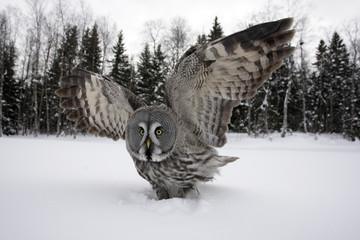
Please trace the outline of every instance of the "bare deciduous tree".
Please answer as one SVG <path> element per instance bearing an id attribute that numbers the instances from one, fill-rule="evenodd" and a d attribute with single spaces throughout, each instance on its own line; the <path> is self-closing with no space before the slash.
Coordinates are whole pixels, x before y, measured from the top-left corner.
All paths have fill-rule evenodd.
<path id="1" fill-rule="evenodd" d="M 190 40 L 190 27 L 185 19 L 184 19 L 180 17 L 177 17 L 172 19 L 166 35 L 165 38 L 165 42 L 164 40 L 166 52 L 168 56 L 170 59 L 170 64 L 172 69 L 174 68 L 177 61 L 187 49 L 190 45 L 191 41 Z"/>
<path id="2" fill-rule="evenodd" d="M 34 41 L 34 53 L 31 68 L 31 82 L 33 89 L 33 115 L 34 113 L 33 122 L 33 132 L 34 136 L 38 136 L 39 132 L 39 114 L 38 109 L 39 111 L 38 92 L 38 85 L 41 80 L 41 62 L 40 62 L 42 42 L 42 33 L 44 25 L 45 20 L 45 7 L 44 3 L 40 0 L 27 0 L 28 7 L 30 12 L 29 19 L 30 17 L 29 26 L 29 32 L 31 36 Z"/>
<path id="3" fill-rule="evenodd" d="M 145 23 L 145 31 L 144 31 L 146 42 L 148 42 L 148 39 L 151 43 L 151 46 L 153 50 L 153 52 L 155 52 L 157 47 L 162 41 L 163 40 L 166 28 L 164 21 L 161 19 L 158 19 L 154 20 L 150 20 L 146 22 Z"/>
<path id="4" fill-rule="evenodd" d="M 100 17 L 97 21 L 97 27 L 98 25 L 100 39 L 102 43 L 102 61 L 101 74 L 105 74 L 105 70 L 108 56 L 108 51 L 112 44 L 117 32 L 115 24 L 111 24 L 111 22 L 108 17 Z"/>

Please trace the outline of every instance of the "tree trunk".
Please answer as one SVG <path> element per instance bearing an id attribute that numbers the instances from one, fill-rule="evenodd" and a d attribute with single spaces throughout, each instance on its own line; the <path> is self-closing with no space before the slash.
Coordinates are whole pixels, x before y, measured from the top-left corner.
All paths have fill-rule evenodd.
<path id="1" fill-rule="evenodd" d="M 34 121 L 34 126 L 33 133 L 35 137 L 37 137 L 39 132 L 39 128 L 38 113 L 38 106 L 37 89 L 37 84 L 35 81 L 33 84 L 33 101 Z"/>
<path id="2" fill-rule="evenodd" d="M 7 22 L 6 18 L 1 15 L 0 14 L 1 19 L 0 20 L 1 21 L 0 24 L 0 137 L 2 137 L 3 133 L 2 118 L 3 120 L 3 103 L 2 105 L 3 97 L 3 93 L 4 75 L 4 66 L 3 62 L 4 62 L 3 56 L 4 58 L 5 44 L 5 36 L 7 33 L 7 29 L 6 24 L 7 26 Z"/>
<path id="3" fill-rule="evenodd" d="M 268 115 L 269 107 L 268 98 L 269 90 L 267 87 L 265 90 L 264 108 L 264 117 L 265 133 L 268 134 L 269 134 L 269 130 L 268 121 L 269 113 Z"/>
<path id="4" fill-rule="evenodd" d="M 288 85 L 284 101 L 284 106 L 283 119 L 283 123 L 281 137 L 283 137 L 283 139 L 286 135 L 288 124 L 288 104 L 291 90 L 292 80 L 291 78 L 288 83 Z"/>
<path id="5" fill-rule="evenodd" d="M 0 137 L 2 137 L 3 133 L 2 119 L 3 119 L 2 105 L 3 91 L 3 82 L 4 78 L 3 77 L 4 75 L 2 71 L 0 73 L 1 74 L 0 79 Z M 1 62 L 0 62 L 1 65 L 3 63 Z"/>
<path id="6" fill-rule="evenodd" d="M 307 124 L 308 120 L 306 114 L 306 91 L 307 93 L 306 79 L 305 74 L 303 74 L 302 81 L 302 108 L 303 120 L 303 124 L 304 132 L 307 133 L 308 131 Z"/>
<path id="7" fill-rule="evenodd" d="M 307 123 L 306 108 L 306 97 L 305 97 L 307 90 L 307 77 L 305 72 L 306 70 L 305 66 L 306 66 L 304 58 L 303 47 L 302 47 L 304 43 L 301 38 L 300 43 L 300 48 L 301 66 L 301 70 L 302 90 L 302 106 L 303 120 L 303 124 L 304 132 L 307 133 L 308 131 L 307 127 Z"/>
<path id="8" fill-rule="evenodd" d="M 49 105 L 48 90 L 47 92 L 48 86 L 48 80 L 46 76 L 44 76 L 43 79 L 43 92 L 45 96 L 45 112 L 46 122 L 47 136 L 51 135 L 50 134 L 50 120 L 49 109 Z M 46 54 L 45 65 L 44 74 L 46 74 L 48 69 L 48 64 L 50 56 L 50 54 L 52 46 L 52 39 L 48 41 L 47 56 Z"/>
<path id="9" fill-rule="evenodd" d="M 354 64 L 351 82 L 351 94 L 350 113 L 350 132 L 351 138 L 354 142 L 355 141 L 354 132 L 354 126 L 356 123 L 355 111 L 356 93 L 356 65 Z"/>
<path id="10" fill-rule="evenodd" d="M 248 124 L 247 128 L 247 132 L 250 137 L 251 134 L 251 123 L 252 125 L 251 118 L 251 107 L 252 109 L 251 103 L 251 99 L 250 99 L 248 100 L 247 101 L 248 109 L 247 116 L 247 120 Z"/>
<path id="11" fill-rule="evenodd" d="M 56 136 L 59 137 L 61 133 L 61 121 L 62 111 L 60 107 L 58 108 L 58 112 L 57 127 L 57 131 Z M 60 100 L 61 102 L 61 99 Z"/>
<path id="12" fill-rule="evenodd" d="M 329 119 L 328 124 L 329 122 L 328 126 L 329 125 L 328 129 L 329 131 L 327 132 L 332 133 L 333 133 L 333 123 L 334 119 L 333 108 L 333 91 L 331 86 L 330 85 L 330 89 L 329 92 L 330 90 L 329 102 L 330 106 L 329 107 Z"/>

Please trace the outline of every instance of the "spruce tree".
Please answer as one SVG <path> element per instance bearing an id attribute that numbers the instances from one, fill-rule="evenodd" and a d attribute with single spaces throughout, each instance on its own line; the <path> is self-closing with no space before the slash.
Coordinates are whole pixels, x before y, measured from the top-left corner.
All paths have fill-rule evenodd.
<path id="1" fill-rule="evenodd" d="M 286 133 L 289 132 L 297 131 L 302 121 L 301 106 L 297 93 L 300 87 L 298 81 L 297 74 L 295 74 L 299 71 L 295 68 L 295 64 L 293 56 L 289 56 L 291 57 L 284 59 L 283 65 L 277 70 L 272 74 L 272 79 L 269 81 L 273 84 L 272 94 L 273 98 L 272 103 L 276 111 L 274 116 L 270 118 L 275 121 L 276 126 L 275 129 L 282 132 L 281 136 L 285 137 Z"/>
<path id="2" fill-rule="evenodd" d="M 146 44 L 140 56 L 137 71 L 137 77 L 136 86 L 133 90 L 133 92 L 139 96 L 141 98 L 142 98 L 147 105 L 152 105 L 156 100 L 154 93 L 156 88 L 155 82 L 154 81 L 153 72 L 152 57 L 149 46 L 150 45 Z"/>
<path id="3" fill-rule="evenodd" d="M 86 62 L 86 55 L 88 55 L 88 50 L 90 35 L 90 29 L 88 28 L 86 28 L 83 34 L 81 41 L 81 43 L 79 55 L 79 67 L 82 68 L 86 69 L 87 67 L 85 66 Z"/>
<path id="4" fill-rule="evenodd" d="M 140 60 L 138 64 L 136 84 L 136 89 L 133 88 L 133 92 L 138 95 L 144 100 L 147 105 L 157 105 L 165 102 L 165 80 L 167 76 L 168 72 L 168 67 L 165 61 L 165 56 L 161 48 L 160 43 L 152 55 L 148 44 L 146 44 L 143 51 L 140 56 Z"/>
<path id="5" fill-rule="evenodd" d="M 218 17 L 216 16 L 214 20 L 214 22 L 211 30 L 210 31 L 209 35 L 208 36 L 208 41 L 212 41 L 217 39 L 223 37 L 223 33 L 224 34 L 221 26 L 219 22 L 218 21 Z"/>
<path id="6" fill-rule="evenodd" d="M 155 52 L 154 53 L 152 60 L 152 65 L 153 75 L 154 81 L 153 81 L 156 86 L 154 94 L 155 94 L 156 98 L 155 104 L 165 103 L 165 81 L 168 73 L 168 69 L 167 65 L 165 61 L 166 57 L 162 51 L 161 49 L 161 45 L 159 44 Z"/>
<path id="7" fill-rule="evenodd" d="M 316 61 L 314 64 L 317 71 L 313 75 L 313 79 L 314 85 L 312 91 L 312 100 L 311 107 L 313 114 L 313 120 L 314 128 L 315 132 L 320 133 L 330 132 L 330 126 L 329 122 L 330 108 L 329 102 L 332 87 L 330 78 L 329 74 L 330 60 L 327 44 L 322 40 L 320 40 L 316 53 Z"/>
<path id="8" fill-rule="evenodd" d="M 350 111 L 350 123 L 351 125 L 349 131 L 354 134 L 351 136 L 351 140 L 355 140 L 356 136 L 359 140 L 360 138 L 360 67 L 359 63 L 356 59 L 355 62 L 352 62 L 352 74 L 353 74 L 351 79 L 352 85 L 352 90 L 350 96 L 351 96 Z"/>
<path id="9" fill-rule="evenodd" d="M 64 75 L 69 75 L 75 66 L 78 56 L 78 30 L 77 26 L 68 26 L 65 32 L 65 40 L 62 44 L 63 54 L 63 66 L 62 68 L 64 72 Z"/>
<path id="10" fill-rule="evenodd" d="M 197 44 L 201 44 L 201 45 L 206 43 L 207 41 L 206 35 L 204 34 L 199 34 L 197 38 Z"/>
<path id="11" fill-rule="evenodd" d="M 101 52 L 100 41 L 96 23 L 91 30 L 87 29 L 86 30 L 82 40 L 81 55 L 81 59 L 82 57 L 80 66 L 86 70 L 87 70 L 98 73 L 100 72 L 101 56 Z"/>
<path id="12" fill-rule="evenodd" d="M 3 73 L 3 93 L 2 100 L 3 104 L 2 115 L 2 120 L 3 134 L 8 135 L 12 135 L 16 134 L 17 130 L 17 121 L 19 102 L 19 88 L 20 90 L 19 82 L 15 78 L 15 62 L 16 58 L 15 47 L 14 43 L 11 43 L 5 47 L 3 54 L 3 60 L 2 64 L 4 72 Z"/>
<path id="13" fill-rule="evenodd" d="M 338 33 L 334 31 L 331 41 L 329 45 L 329 55 L 331 62 L 329 69 L 329 76 L 331 80 L 332 92 L 329 97 L 330 105 L 330 132 L 343 133 L 348 135 L 349 121 L 349 112 L 351 99 L 349 98 L 351 91 L 351 82 L 350 78 L 352 74 L 351 73 L 349 59 L 349 54 L 343 41 Z"/>
<path id="14" fill-rule="evenodd" d="M 64 76 L 71 74 L 72 70 L 75 66 L 78 55 L 78 31 L 76 26 L 68 26 L 65 31 L 64 36 L 61 41 L 60 47 L 59 47 L 54 55 L 50 68 L 48 72 L 48 91 L 53 92 L 60 87 L 59 79 Z M 66 121 L 64 111 L 58 107 L 60 102 L 59 98 L 54 95 L 52 95 L 49 100 L 49 111 L 50 119 L 49 123 L 50 134 L 57 133 L 58 136 L 61 132 L 69 133 L 71 132 L 72 124 Z"/>
<path id="15" fill-rule="evenodd" d="M 119 84 L 129 89 L 133 88 L 132 87 L 132 77 L 133 77 L 132 73 L 133 69 L 129 61 L 128 57 L 125 53 L 123 34 L 123 33 L 121 30 L 118 36 L 118 40 L 116 44 L 113 48 L 114 58 L 112 61 L 112 68 L 110 74 L 111 78 Z"/>
<path id="16" fill-rule="evenodd" d="M 15 65 L 16 57 L 15 44 L 10 37 L 12 33 L 11 30 L 9 18 L 6 13 L 1 11 L 0 14 L 0 138 L 3 134 L 8 135 L 12 135 L 16 133 L 17 129 L 17 119 L 19 100 L 19 85 L 15 78 Z"/>

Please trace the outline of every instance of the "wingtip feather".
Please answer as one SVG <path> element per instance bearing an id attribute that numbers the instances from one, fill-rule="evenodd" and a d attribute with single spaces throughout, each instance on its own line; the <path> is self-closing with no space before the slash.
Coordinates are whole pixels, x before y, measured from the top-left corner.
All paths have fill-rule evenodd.
<path id="1" fill-rule="evenodd" d="M 286 18 L 278 20 L 278 21 L 280 24 L 279 31 L 284 31 L 288 29 L 293 25 L 294 19 L 295 18 L 290 17 L 288 18 Z"/>

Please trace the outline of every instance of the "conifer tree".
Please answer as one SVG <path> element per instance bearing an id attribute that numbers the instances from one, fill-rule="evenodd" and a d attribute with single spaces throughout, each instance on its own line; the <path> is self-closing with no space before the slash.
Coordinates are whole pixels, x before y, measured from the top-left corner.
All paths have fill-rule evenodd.
<path id="1" fill-rule="evenodd" d="M 100 72 L 101 56 L 101 52 L 100 41 L 96 23 L 93 27 L 91 30 L 87 29 L 86 30 L 82 40 L 82 52 L 81 50 L 82 58 L 81 67 L 87 70 L 98 73 Z"/>
<path id="2" fill-rule="evenodd" d="M 57 50 L 55 54 L 50 68 L 48 74 L 48 87 L 50 92 L 54 92 L 55 90 L 59 88 L 59 79 L 64 76 L 71 74 L 72 70 L 75 66 L 78 55 L 78 31 L 76 26 L 68 26 L 65 31 L 64 36 L 61 41 L 60 47 Z M 65 115 L 63 110 L 59 108 L 59 98 L 53 95 L 49 100 L 48 108 L 50 119 L 48 123 L 48 127 L 50 130 L 50 134 L 56 133 L 58 136 L 63 130 L 68 134 L 71 130 L 72 125 L 65 120 Z"/>
<path id="3" fill-rule="evenodd" d="M 320 133 L 329 132 L 329 118 L 330 108 L 328 99 L 330 98 L 331 91 L 332 87 L 328 70 L 329 70 L 330 62 L 329 54 L 327 44 L 322 40 L 320 40 L 316 53 L 316 61 L 314 64 L 317 71 L 313 74 L 313 78 L 314 86 L 312 92 L 312 100 L 311 107 L 313 114 L 313 120 L 314 128 L 315 132 Z"/>
<path id="4" fill-rule="evenodd" d="M 216 16 L 214 20 L 214 22 L 211 30 L 210 31 L 209 35 L 208 36 L 208 41 L 212 41 L 217 39 L 223 37 L 223 30 L 219 22 L 218 21 L 218 17 Z"/>
<path id="5" fill-rule="evenodd" d="M 197 38 L 197 44 L 205 44 L 207 41 L 206 35 L 204 34 L 199 34 Z"/>
<path id="6" fill-rule="evenodd" d="M 65 40 L 62 44 L 63 53 L 62 54 L 63 64 L 62 68 L 64 72 L 64 75 L 69 75 L 75 66 L 78 56 L 78 30 L 77 26 L 68 26 L 68 27 L 65 32 Z"/>
<path id="7" fill-rule="evenodd" d="M 11 31 L 10 20 L 9 16 L 4 12 L 1 11 L 0 14 L 0 138 L 3 134 L 7 135 L 11 135 L 16 134 L 17 128 L 17 111 L 19 103 L 19 93 L 18 91 L 20 87 L 18 83 L 15 78 L 15 62 L 17 57 L 15 49 L 15 42 L 10 37 L 12 33 Z"/>
<path id="8" fill-rule="evenodd" d="M 276 83 L 280 88 L 274 93 L 278 92 L 279 98 L 279 104 L 278 109 L 279 115 L 282 120 L 281 131 L 281 136 L 284 137 L 288 131 L 293 132 L 291 131 L 297 130 L 297 126 L 299 126 L 301 122 L 302 118 L 300 107 L 298 103 L 295 92 L 299 89 L 298 80 L 296 74 L 297 70 L 295 69 L 295 65 L 293 55 L 288 58 L 284 59 L 283 65 L 276 71 L 272 74 L 279 77 Z"/>
<path id="9" fill-rule="evenodd" d="M 88 56 L 88 50 L 90 35 L 90 29 L 88 28 L 86 28 L 83 34 L 81 41 L 81 43 L 79 55 L 79 67 L 85 69 L 85 63 L 86 59 L 85 58 L 87 54 Z"/>
<path id="10" fill-rule="evenodd" d="M 156 86 L 155 92 L 154 93 L 156 97 L 156 101 L 155 102 L 156 104 L 165 103 L 165 81 L 168 73 L 168 69 L 167 65 L 165 61 L 166 57 L 162 51 L 160 43 L 154 53 L 154 55 L 152 61 L 152 65 L 154 81 L 153 81 Z"/>
<path id="11" fill-rule="evenodd" d="M 2 100 L 3 104 L 2 113 L 2 121 L 3 133 L 6 135 L 12 135 L 16 134 L 17 130 L 17 116 L 18 112 L 17 112 L 19 101 L 19 91 L 20 87 L 18 82 L 15 78 L 15 61 L 16 59 L 15 46 L 12 42 L 3 50 L 3 61 L 1 64 L 3 68 L 3 93 Z"/>
<path id="12" fill-rule="evenodd" d="M 138 65 L 136 86 L 133 90 L 133 92 L 139 96 L 141 98 L 142 98 L 147 105 L 152 105 L 156 100 L 154 93 L 156 88 L 153 75 L 153 72 L 152 57 L 149 46 L 150 45 L 146 44 L 140 56 Z"/>
<path id="13" fill-rule="evenodd" d="M 329 45 L 329 56 L 331 60 L 331 63 L 329 67 L 329 76 L 332 82 L 332 92 L 329 97 L 330 107 L 330 132 L 345 133 L 347 132 L 349 117 L 349 112 L 351 99 L 349 99 L 351 91 L 351 79 L 350 81 L 351 74 L 349 62 L 349 54 L 343 41 L 338 33 L 334 31 L 331 41 Z"/>
<path id="14" fill-rule="evenodd" d="M 114 58 L 112 61 L 112 68 L 110 74 L 111 78 L 119 84 L 129 89 L 133 88 L 132 87 L 133 76 L 132 75 L 133 68 L 130 63 L 128 57 L 125 53 L 123 34 L 121 30 L 118 36 L 118 40 L 116 44 L 113 48 Z"/>
<path id="15" fill-rule="evenodd" d="M 165 80 L 167 76 L 168 71 L 168 67 L 165 61 L 165 56 L 161 48 L 160 43 L 157 47 L 155 52 L 152 55 L 148 44 L 146 44 L 143 51 L 140 56 L 140 62 L 138 63 L 137 78 L 136 85 L 136 89 L 133 89 L 133 92 L 137 94 L 144 100 L 146 104 L 151 105 L 157 105 L 165 102 Z"/>

